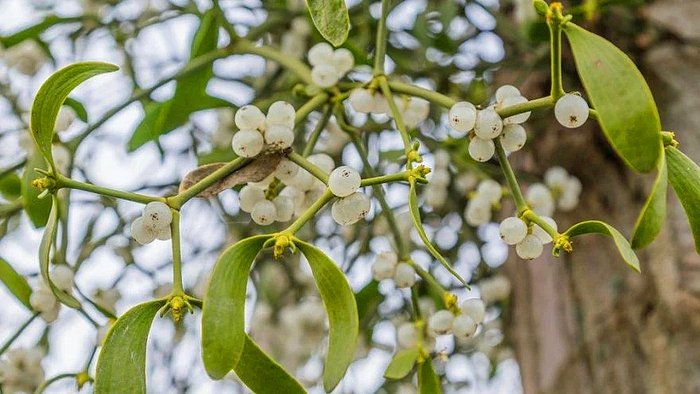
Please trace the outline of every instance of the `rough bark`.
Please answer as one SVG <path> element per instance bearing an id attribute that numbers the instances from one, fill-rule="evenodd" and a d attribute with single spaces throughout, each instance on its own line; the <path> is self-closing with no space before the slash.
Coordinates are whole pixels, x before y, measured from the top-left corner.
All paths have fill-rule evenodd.
<path id="1" fill-rule="evenodd" d="M 700 388 L 700 257 L 694 250 L 685 215 L 675 197 L 670 197 L 667 225 L 654 243 L 639 253 L 643 274 L 636 274 L 624 265 L 610 239 L 593 236 L 576 239 L 574 253 L 557 259 L 547 255 L 528 263 L 512 257 L 504 267 L 513 284 L 512 301 L 506 315 L 507 336 L 515 349 L 526 393 L 699 393 Z M 585 129 L 569 131 L 551 124 L 545 137 L 534 139 L 533 155 L 519 163 L 520 167 L 539 172 L 556 163 L 565 167 L 582 180 L 585 190 L 580 205 L 572 214 L 556 215 L 561 229 L 578 221 L 593 218 L 606 220 L 628 236 L 654 177 L 634 174 L 626 170 L 611 152 L 591 121 Z M 683 151 L 696 161 L 700 159 L 700 51 L 696 45 L 687 45 L 672 37 L 669 41 L 657 43 L 645 53 L 645 72 L 652 76 L 652 86 L 662 113 L 664 129 L 676 131 Z M 675 17 L 687 22 L 697 10 L 698 1 L 674 2 Z M 663 27 L 669 17 L 665 14 L 655 20 Z M 693 7 L 691 11 L 683 12 L 683 4 Z"/>

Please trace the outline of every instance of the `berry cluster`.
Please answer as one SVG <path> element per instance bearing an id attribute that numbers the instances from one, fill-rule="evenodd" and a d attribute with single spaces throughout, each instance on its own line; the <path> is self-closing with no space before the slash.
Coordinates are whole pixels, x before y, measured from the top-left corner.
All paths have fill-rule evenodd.
<path id="1" fill-rule="evenodd" d="M 480 298 L 466 299 L 460 306 L 458 313 L 447 310 L 441 310 L 431 315 L 428 321 L 428 333 L 432 336 L 446 335 L 451 333 L 459 339 L 464 339 L 472 337 L 476 332 L 478 325 L 484 321 L 486 308 L 484 303 Z"/>
<path id="2" fill-rule="evenodd" d="M 386 279 L 392 279 L 398 288 L 408 288 L 412 286 L 416 283 L 416 271 L 411 265 L 405 262 L 399 262 L 398 257 L 395 253 L 387 251 L 380 253 L 376 256 L 371 268 L 372 274 L 375 280 L 380 281 Z"/>
<path id="3" fill-rule="evenodd" d="M 259 108 L 253 105 L 246 105 L 237 110 L 234 117 L 234 122 L 239 131 L 234 134 L 231 142 L 233 150 L 238 156 L 248 158 L 257 156 L 266 146 L 268 150 L 283 150 L 291 147 L 294 140 L 294 128 L 296 113 L 292 105 L 284 101 L 277 101 L 270 105 L 266 117 Z"/>
<path id="4" fill-rule="evenodd" d="M 348 49 L 344 48 L 333 49 L 329 44 L 323 42 L 315 45 L 308 51 L 308 61 L 313 66 L 311 76 L 313 83 L 322 88 L 328 88 L 336 85 L 338 81 L 354 67 L 354 58 L 352 54 Z"/>
<path id="5" fill-rule="evenodd" d="M 348 99 L 353 109 L 360 113 L 392 116 L 392 112 L 388 102 L 384 95 L 372 89 L 357 88 L 352 90 Z M 429 116 L 430 110 L 430 103 L 423 99 L 415 97 L 405 97 L 395 96 L 394 101 L 401 115 L 405 125 L 409 128 L 415 128 Z"/>
<path id="6" fill-rule="evenodd" d="M 502 120 L 496 110 L 524 103 L 528 101 L 515 86 L 505 85 L 496 90 L 495 103 L 483 109 L 478 109 L 472 104 L 465 101 L 454 104 L 450 110 L 448 116 L 449 122 L 452 128 L 459 132 L 469 133 L 470 139 L 468 150 L 471 157 L 480 162 L 488 161 L 493 157 L 495 150 L 494 139 L 500 137 L 505 150 L 512 152 L 520 150 L 524 145 L 527 139 L 525 129 L 520 125 L 528 120 L 531 113 L 527 112 L 511 116 Z"/>
<path id="7" fill-rule="evenodd" d="M 424 197 L 427 204 L 435 209 L 441 208 L 446 202 L 448 193 L 448 189 L 451 179 L 449 168 L 450 157 L 448 152 L 443 150 L 439 150 L 434 153 L 435 161 L 430 181 L 424 191 Z"/>
<path id="8" fill-rule="evenodd" d="M 144 208 L 142 216 L 134 220 L 131 225 L 131 235 L 139 244 L 144 245 L 150 243 L 156 239 L 161 240 L 167 240 L 171 238 L 171 232 L 170 225 L 172 221 L 172 214 L 171 210 L 165 203 L 159 202 L 150 202 Z"/>
<path id="9" fill-rule="evenodd" d="M 487 179 L 480 182 L 476 190 L 467 204 L 464 214 L 464 216 L 468 224 L 475 227 L 487 223 L 491 221 L 493 208 L 499 205 L 503 192 L 501 185 L 497 182 L 491 179 Z"/>
<path id="10" fill-rule="evenodd" d="M 41 365 L 43 353 L 39 348 L 24 349 L 26 348 L 17 348 L 8 351 L 3 360 L 0 360 L 0 379 L 4 393 L 33 393 L 41 384 L 45 379 L 45 373 Z"/>
<path id="11" fill-rule="evenodd" d="M 528 226 L 526 222 L 517 217 L 510 217 L 503 220 L 499 227 L 500 236 L 507 245 L 516 245 L 516 254 L 523 259 L 533 259 L 539 257 L 543 251 L 543 245 L 552 242 L 552 237 L 544 230 L 539 225 L 532 223 Z M 557 223 L 550 217 L 543 216 L 542 219 L 553 228 L 557 230 Z"/>

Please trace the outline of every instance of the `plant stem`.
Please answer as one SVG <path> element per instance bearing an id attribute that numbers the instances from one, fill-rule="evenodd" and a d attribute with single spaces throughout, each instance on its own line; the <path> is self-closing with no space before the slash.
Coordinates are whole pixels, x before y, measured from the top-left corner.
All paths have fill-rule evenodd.
<path id="1" fill-rule="evenodd" d="M 537 214 L 533 211 L 529 209 L 527 209 L 520 215 L 528 221 L 536 224 L 549 234 L 552 239 L 555 240 L 562 235 L 555 229 L 548 223 L 542 219 L 542 217 Z"/>
<path id="2" fill-rule="evenodd" d="M 388 84 L 392 91 L 399 93 L 407 94 L 411 96 L 419 97 L 446 108 L 451 108 L 457 101 L 440 93 L 417 86 L 412 84 L 395 81 L 390 81 Z"/>
<path id="3" fill-rule="evenodd" d="M 254 54 L 276 62 L 289 70 L 306 83 L 312 85 L 311 72 L 308 66 L 299 60 L 281 52 L 268 46 L 256 46 L 256 44 L 246 39 L 240 39 L 235 43 L 235 47 L 239 50 L 236 52 Z"/>
<path id="4" fill-rule="evenodd" d="M 522 113 L 540 109 L 548 108 L 554 105 L 555 101 L 551 96 L 546 96 L 535 99 L 519 104 L 512 105 L 507 107 L 501 108 L 496 111 L 502 119 L 508 118 L 508 117 Z"/>
<path id="5" fill-rule="evenodd" d="M 326 126 L 330 118 L 332 111 L 332 106 L 328 105 L 324 110 L 322 117 L 319 120 L 314 129 L 311 133 L 306 144 L 305 145 L 301 155 L 305 157 L 309 156 L 313 150 L 322 132 Z"/>
<path id="6" fill-rule="evenodd" d="M 64 188 L 77 189 L 97 194 L 131 201 L 144 204 L 155 201 L 165 201 L 163 197 L 150 196 L 137 193 L 127 192 L 117 190 L 99 186 L 74 180 L 61 174 L 57 174 L 56 183 L 57 188 Z"/>
<path id="7" fill-rule="evenodd" d="M 16 332 L 10 337 L 0 349 L 0 355 L 4 354 L 10 347 L 14 342 L 24 331 L 39 315 L 39 313 L 35 313 L 24 323 L 20 326 Z"/>
<path id="8" fill-rule="evenodd" d="M 443 294 L 447 291 L 442 285 L 435 280 L 431 274 L 413 261 L 409 259 L 407 262 L 411 265 L 419 276 L 430 286 L 435 289 L 442 298 Z"/>
<path id="9" fill-rule="evenodd" d="M 295 152 L 290 152 L 287 156 L 287 158 L 301 167 L 310 173 L 325 184 L 328 184 L 328 175 L 324 171 L 301 155 Z"/>
<path id="10" fill-rule="evenodd" d="M 512 195 L 515 202 L 518 213 L 521 214 L 530 208 L 529 207 L 518 184 L 516 177 L 499 138 L 493 139 L 496 150 L 496 152 L 501 168 L 509 186 Z"/>
<path id="11" fill-rule="evenodd" d="M 318 107 L 328 101 L 329 96 L 327 92 L 321 92 L 312 98 L 303 105 L 296 111 L 295 120 L 295 124 L 298 125 L 304 120 L 305 120 L 310 113 Z"/>
<path id="12" fill-rule="evenodd" d="M 322 209 L 325 204 L 329 202 L 334 196 L 327 187 L 321 197 L 315 202 L 298 218 L 286 229 L 283 231 L 289 233 L 293 235 L 294 234 L 303 227 L 303 225 L 316 215 L 316 213 Z"/>
<path id="13" fill-rule="evenodd" d="M 373 74 L 375 76 L 384 75 L 384 65 L 386 53 L 388 33 L 386 22 L 389 9 L 389 0 L 382 0 L 381 5 L 381 15 L 378 24 L 376 37 L 375 54 Z"/>
<path id="14" fill-rule="evenodd" d="M 363 178 L 361 182 L 362 187 L 394 182 L 407 181 L 411 175 L 411 171 L 403 171 L 397 173 L 367 178 Z"/>
<path id="15" fill-rule="evenodd" d="M 389 85 L 386 77 L 381 76 L 378 79 L 380 87 L 384 96 L 387 101 L 392 113 L 395 122 L 402 139 L 405 153 L 407 157 L 408 161 L 407 165 L 410 170 L 412 167 L 412 162 L 410 159 L 409 155 L 412 149 L 410 140 L 410 136 L 403 121 L 402 116 L 395 102 Z"/>
<path id="16" fill-rule="evenodd" d="M 564 94 L 562 79 L 561 52 L 561 24 L 563 17 L 560 7 L 552 7 L 553 16 L 547 19 L 550 35 L 550 57 L 551 79 L 551 89 L 550 94 L 554 101 L 555 101 Z"/>
<path id="17" fill-rule="evenodd" d="M 172 256 L 173 260 L 173 290 L 172 294 L 177 295 L 184 294 L 182 274 L 181 248 L 180 229 L 180 214 L 179 210 L 171 209 L 172 214 L 171 231 Z"/>
<path id="18" fill-rule="evenodd" d="M 74 378 L 79 374 L 75 373 L 63 373 L 65 374 L 60 374 L 53 377 L 43 382 L 37 388 L 34 392 L 34 394 L 40 394 L 44 392 L 50 385 L 59 380 L 67 378 Z"/>
<path id="19" fill-rule="evenodd" d="M 188 201 L 221 179 L 227 176 L 233 172 L 251 162 L 251 158 L 243 158 L 239 157 L 231 161 L 217 170 L 202 179 L 184 191 L 174 196 L 166 198 L 166 201 L 171 208 L 179 209 Z"/>

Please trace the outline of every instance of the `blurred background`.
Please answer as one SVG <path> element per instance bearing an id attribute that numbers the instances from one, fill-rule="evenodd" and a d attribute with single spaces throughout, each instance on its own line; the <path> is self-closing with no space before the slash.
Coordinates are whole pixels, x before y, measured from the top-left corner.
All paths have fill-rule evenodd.
<path id="1" fill-rule="evenodd" d="M 467 197 L 480 178 L 499 177 L 497 164 L 468 161 L 465 146 L 446 124 L 446 111 L 433 106 L 429 118 L 417 127 L 427 165 L 434 167 L 437 156 L 449 154 L 451 178 L 442 198 L 422 197 L 423 218 L 430 237 L 462 276 L 475 285 L 468 292 L 418 246 L 411 257 L 462 298 L 480 296 L 489 304 L 486 322 L 475 339 L 459 344 L 451 338 L 439 338 L 436 347 L 444 355 L 434 362 L 450 393 L 697 393 L 700 389 L 700 260 L 694 251 L 683 210 L 672 196 L 668 224 L 657 241 L 640 253 L 643 275 L 632 273 L 620 260 L 612 244 L 599 238 L 581 239 L 574 254 L 555 259 L 547 254 L 529 263 L 519 259 L 499 240 L 497 223 L 513 209 L 507 201 L 492 223 L 473 228 L 463 218 Z M 59 120 L 59 138 L 69 148 L 66 164 L 73 178 L 113 188 L 157 195 L 173 194 L 183 176 L 199 164 L 230 159 L 231 117 L 235 108 L 252 102 L 263 107 L 276 100 L 287 100 L 297 108 L 305 101 L 293 93 L 298 82 L 290 73 L 256 55 L 235 55 L 215 61 L 206 93 L 230 102 L 230 108 L 200 110 L 153 141 L 138 132 L 149 106 L 172 97 L 176 84 L 170 81 L 107 119 L 104 115 L 139 92 L 178 72 L 189 61 L 192 38 L 210 1 L 181 0 L 0 0 L 0 105 L 0 257 L 38 285 L 37 249 L 42 233 L 23 212 L 21 199 L 12 189 L 30 167 L 32 144 L 27 132 L 28 112 L 39 85 L 56 69 L 76 61 L 97 60 L 119 64 L 122 71 L 91 79 L 70 95 L 78 103 Z M 528 0 L 420 1 L 390 1 L 388 70 L 393 76 L 476 104 L 488 102 L 498 85 L 513 84 L 529 99 L 549 92 L 548 31 Z M 576 22 L 608 38 L 632 57 L 649 82 L 661 111 L 663 128 L 674 132 L 683 149 L 696 163 L 700 158 L 700 0 L 586 0 L 564 2 Z M 119 315 L 134 304 L 168 294 L 172 273 L 169 241 L 140 246 L 129 236 L 128 226 L 141 212 L 141 206 L 73 190 L 61 248 L 67 262 L 76 267 L 75 292 Z M 555 216 L 560 229 L 583 219 L 605 219 L 628 236 L 654 177 L 630 173 L 613 153 L 593 121 L 576 130 L 563 130 L 549 113 L 535 113 L 527 124 L 528 145 L 511 159 L 525 183 L 538 181 L 550 166 L 562 166 L 582 181 L 584 191 L 577 209 Z M 370 267 L 375 254 L 392 247 L 376 203 L 366 221 L 349 227 L 337 226 L 326 209 L 302 234 L 325 251 L 346 271 L 353 289 L 369 297 L 357 359 L 336 393 L 415 392 L 411 379 L 386 383 L 382 376 L 396 345 L 396 326 L 408 319 L 405 306 L 411 295 L 389 283 L 372 282 Z M 320 392 L 324 329 L 322 309 L 307 266 L 297 256 L 279 264 L 264 254 L 253 272 L 247 311 L 253 337 L 313 392 Z M 44 379 L 94 368 L 96 347 L 108 319 L 89 303 L 81 312 L 64 308 L 52 324 L 35 317 L 0 285 L 0 346 L 41 350 Z M 182 209 L 184 282 L 193 295 L 201 296 L 209 272 L 222 248 L 240 238 L 284 227 L 258 227 L 238 207 L 237 187 L 209 200 L 194 200 Z M 245 392 L 234 378 L 215 383 L 206 376 L 200 358 L 198 311 L 176 326 L 170 319 L 155 319 L 148 351 L 148 392 L 227 393 Z M 323 39 L 312 27 L 303 1 L 219 1 L 238 35 L 251 37 L 304 61 L 307 49 Z M 354 53 L 356 69 L 347 78 L 363 82 L 369 77 L 380 2 L 348 0 L 352 27 L 346 47 Z M 386 119 L 348 112 L 354 125 L 362 126 L 370 164 L 380 173 L 398 172 L 401 140 Z M 356 149 L 337 128 L 327 127 L 316 150 L 331 155 L 336 163 L 364 167 Z M 407 215 L 407 186 L 393 185 L 384 188 L 390 205 L 414 244 L 421 245 Z M 565 88 L 581 91 L 570 53 L 564 46 Z M 74 379 L 66 378 L 50 385 L 46 392 L 78 392 Z M 309 134 L 323 114 L 314 111 L 300 130 Z M 227 34 L 220 33 L 220 47 L 228 43 Z M 69 142 L 83 140 L 77 149 Z M 80 392 L 93 391 L 88 383 Z"/>

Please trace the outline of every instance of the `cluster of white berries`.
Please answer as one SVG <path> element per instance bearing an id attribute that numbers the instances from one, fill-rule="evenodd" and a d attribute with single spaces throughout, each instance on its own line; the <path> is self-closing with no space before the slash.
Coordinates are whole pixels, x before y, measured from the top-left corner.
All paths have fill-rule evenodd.
<path id="1" fill-rule="evenodd" d="M 40 313 L 40 317 L 49 324 L 57 318 L 61 305 L 56 298 L 48 284 L 43 281 L 41 281 L 36 289 L 35 288 L 30 297 L 30 304 L 35 311 Z M 51 280 L 57 288 L 69 294 L 72 293 L 74 274 L 70 267 L 66 265 L 58 265 L 51 271 L 50 276 Z"/>
<path id="2" fill-rule="evenodd" d="M 159 202 L 150 202 L 144 208 L 142 216 L 134 220 L 131 225 L 131 235 L 139 244 L 144 245 L 150 243 L 156 239 L 163 240 L 167 240 L 171 238 L 171 232 L 170 225 L 172 221 L 172 213 L 170 209 L 165 203 Z"/>
<path id="3" fill-rule="evenodd" d="M 430 180 L 424 191 L 424 197 L 427 204 L 433 208 L 438 209 L 444 205 L 447 199 L 449 185 L 451 177 L 449 171 L 450 156 L 448 152 L 443 150 L 439 150 L 434 153 L 435 162 Z"/>
<path id="4" fill-rule="evenodd" d="M 575 208 L 578 204 L 582 186 L 578 178 L 569 174 L 564 168 L 556 166 L 547 170 L 544 175 L 545 184 L 536 183 L 529 186 L 526 192 L 525 196 L 528 203 L 533 210 L 540 215 L 548 216 L 552 216 L 556 208 L 562 211 L 569 211 Z"/>
<path id="5" fill-rule="evenodd" d="M 266 199 L 266 187 L 269 185 L 262 185 L 254 183 L 249 183 L 241 189 L 239 193 L 240 205 L 241 210 L 250 213 L 254 222 L 259 225 L 270 225 L 276 221 L 281 222 L 285 222 L 290 220 L 294 214 L 295 210 L 295 205 L 293 199 L 286 195 L 281 194 L 272 200 Z"/>
<path id="6" fill-rule="evenodd" d="M 543 229 L 538 225 L 534 223 L 528 224 L 520 218 L 516 217 L 508 217 L 502 221 L 499 227 L 499 233 L 504 242 L 509 245 L 515 245 L 516 253 L 519 257 L 529 260 L 539 257 L 542 254 L 544 245 L 552 242 L 552 237 Z M 556 230 L 558 225 L 551 217 L 543 216 L 540 218 Z"/>
<path id="7" fill-rule="evenodd" d="M 0 385 L 5 393 L 11 394 L 18 393 L 33 393 L 43 382 L 45 378 L 45 374 L 41 364 L 44 353 L 38 348 L 33 348 L 29 349 L 21 348 L 17 348 L 7 352 L 3 360 L 0 360 Z"/>
<path id="8" fill-rule="evenodd" d="M 280 44 L 280 48 L 283 53 L 298 59 L 302 58 L 307 48 L 307 38 L 311 31 L 308 23 L 305 17 L 298 17 L 291 20 L 290 29 L 287 33 L 282 35 Z M 268 63 L 276 65 L 273 61 Z"/>
<path id="9" fill-rule="evenodd" d="M 7 66 L 18 71 L 23 74 L 30 76 L 34 76 L 47 61 L 47 57 L 42 49 L 35 40 L 27 39 L 18 44 L 3 50 L 0 48 L 2 58 Z"/>
<path id="10" fill-rule="evenodd" d="M 340 198 L 332 204 L 331 214 L 333 218 L 337 223 L 345 226 L 353 224 L 366 217 L 371 207 L 371 200 L 367 195 L 359 191 L 361 184 L 361 176 L 356 170 L 348 166 L 340 166 L 331 172 L 328 179 L 328 186 L 331 192 Z"/>
<path id="11" fill-rule="evenodd" d="M 408 288 L 412 286 L 416 283 L 416 271 L 410 264 L 398 261 L 398 256 L 393 252 L 386 251 L 380 253 L 376 256 L 371 269 L 374 280 L 380 281 L 386 279 L 392 279 L 398 288 Z"/>
<path id="12" fill-rule="evenodd" d="M 495 152 L 495 146 L 493 140 L 500 137 L 502 145 L 506 151 L 513 152 L 520 150 L 524 145 L 527 139 L 525 129 L 520 125 L 528 120 L 531 113 L 527 112 L 511 116 L 502 120 L 496 110 L 524 103 L 528 101 L 515 86 L 505 85 L 496 90 L 495 103 L 483 109 L 478 109 L 472 104 L 465 101 L 454 104 L 450 110 L 448 116 L 449 122 L 452 128 L 459 132 L 470 134 L 470 141 L 468 149 L 470 156 L 475 160 L 482 162 L 490 160 Z"/>
<path id="13" fill-rule="evenodd" d="M 492 210 L 501 200 L 503 190 L 499 183 L 491 179 L 487 179 L 480 182 L 476 190 L 467 204 L 465 211 L 464 216 L 468 224 L 475 227 L 489 222 L 492 217 Z"/>
<path id="14" fill-rule="evenodd" d="M 296 114 L 294 107 L 286 101 L 276 101 L 269 108 L 266 117 L 258 107 L 251 105 L 246 105 L 237 110 L 234 117 L 234 123 L 239 129 L 232 138 L 232 148 L 239 157 L 255 157 L 266 147 L 272 150 L 283 150 L 291 147 L 295 136 L 293 131 Z"/>
<path id="15" fill-rule="evenodd" d="M 352 90 L 348 99 L 353 109 L 360 113 L 393 116 L 391 109 L 387 100 L 384 95 L 378 92 L 363 88 L 356 88 Z M 426 100 L 415 97 L 405 97 L 395 96 L 394 101 L 401 115 L 405 125 L 409 128 L 415 128 L 429 116 L 430 110 L 430 103 Z"/>
<path id="16" fill-rule="evenodd" d="M 574 93 L 570 93 L 564 95 L 556 101 L 554 112 L 557 120 L 562 126 L 569 128 L 575 128 L 579 127 L 585 123 L 589 116 L 589 108 L 587 102 L 578 94 Z"/>
<path id="17" fill-rule="evenodd" d="M 440 310 L 430 316 L 428 320 L 428 333 L 433 336 L 445 335 L 452 333 L 458 339 L 466 339 L 472 337 L 476 332 L 478 325 L 484 321 L 486 308 L 485 304 L 480 298 L 466 299 L 460 306 L 460 312 L 455 315 L 452 311 L 446 310 Z"/>
<path id="18" fill-rule="evenodd" d="M 328 88 L 333 86 L 346 74 L 354 67 L 354 57 L 348 49 L 344 48 L 333 49 L 329 44 L 323 42 L 315 45 L 309 50 L 308 55 L 309 63 L 313 66 L 311 76 L 313 83 L 322 88 Z"/>

